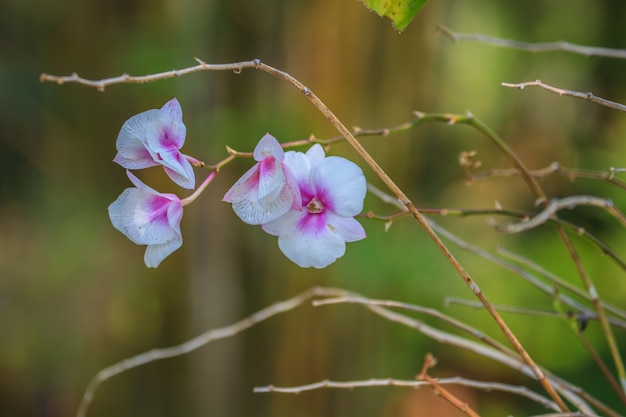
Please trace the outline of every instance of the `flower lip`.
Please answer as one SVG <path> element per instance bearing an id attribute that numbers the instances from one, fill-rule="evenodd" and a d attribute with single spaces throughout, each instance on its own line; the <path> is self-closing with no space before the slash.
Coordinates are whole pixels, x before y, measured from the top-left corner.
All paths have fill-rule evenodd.
<path id="1" fill-rule="evenodd" d="M 314 197 L 307 205 L 308 212 L 312 214 L 318 214 L 323 212 L 324 210 L 324 206 L 321 200 L 316 197 Z"/>

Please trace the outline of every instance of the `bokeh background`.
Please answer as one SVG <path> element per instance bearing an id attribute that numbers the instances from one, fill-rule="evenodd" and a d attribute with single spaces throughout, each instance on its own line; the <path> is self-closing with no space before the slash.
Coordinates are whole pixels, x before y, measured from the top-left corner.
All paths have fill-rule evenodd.
<path id="1" fill-rule="evenodd" d="M 626 115 L 594 104 L 533 89 L 521 91 L 502 88 L 499 83 L 536 80 L 626 103 L 626 62 L 598 57 L 591 59 L 561 52 L 534 54 L 473 43 L 455 44 L 435 29 L 439 23 L 459 31 L 537 42 L 563 39 L 579 44 L 626 48 L 626 2 L 570 0 L 520 2 L 430 0 L 402 35 L 356 0 L 285 1 L 145 0 L 80 1 L 4 0 L 0 3 L 0 416 L 73 416 L 89 379 L 101 368 L 152 348 L 178 344 L 210 328 L 228 325 L 270 304 L 316 285 L 335 286 L 376 298 L 392 299 L 438 308 L 503 340 L 486 313 L 458 306 L 445 307 L 446 296 L 471 298 L 471 292 L 413 220 L 397 220 L 387 233 L 382 222 L 362 219 L 369 239 L 348 245 L 347 255 L 325 270 L 300 270 L 280 254 L 275 238 L 240 222 L 220 197 L 252 162 L 239 159 L 227 166 L 201 197 L 186 209 L 182 225 L 185 244 L 154 271 L 143 265 L 143 247 L 136 247 L 109 224 L 106 207 L 129 185 L 123 169 L 113 163 L 116 133 L 128 117 L 177 97 L 182 106 L 188 134 L 184 152 L 212 164 L 227 156 L 225 146 L 249 152 L 266 131 L 283 141 L 337 135 L 333 128 L 301 94 L 285 83 L 257 71 L 200 73 L 152 84 L 111 86 L 103 93 L 84 86 L 38 83 L 39 73 L 80 75 L 97 79 L 128 73 L 140 75 L 194 65 L 194 56 L 213 64 L 257 58 L 288 72 L 309 86 L 347 125 L 382 129 L 411 119 L 414 111 L 463 113 L 469 110 L 502 136 L 532 170 L 557 160 L 565 166 L 599 170 L 626 166 Z M 440 358 L 433 376 L 457 376 L 538 387 L 532 380 L 466 352 L 428 340 L 410 329 L 386 321 L 357 306 L 339 305 L 314 308 L 305 306 L 185 356 L 145 365 L 103 383 L 90 409 L 89 416 L 442 416 L 459 414 L 426 389 L 373 388 L 344 391 L 323 390 L 297 395 L 251 393 L 254 385 L 301 385 L 323 379 L 354 380 L 373 377 L 414 378 L 427 351 Z M 385 138 L 363 138 L 365 146 L 419 207 L 492 208 L 497 201 L 505 207 L 534 210 L 534 198 L 519 178 L 495 178 L 468 185 L 457 160 L 461 151 L 476 150 L 484 169 L 509 167 L 505 159 L 481 134 L 469 127 L 429 124 Z M 585 351 L 560 318 L 503 315 L 536 361 L 619 409 L 619 404 Z M 563 245 L 549 226 L 515 237 L 498 233 L 484 217 L 434 219 L 465 239 L 493 253 L 499 245 L 530 258 L 578 286 L 579 280 Z M 451 246 L 493 303 L 551 310 L 551 298 L 534 290 L 515 275 Z M 625 273 L 588 241 L 572 237 L 602 297 L 624 308 L 626 297 Z M 545 411 L 527 400 L 508 395 L 463 389 L 454 391 L 484 415 L 525 415 Z M 604 211 L 580 208 L 564 215 L 592 231 L 623 256 L 626 248 L 623 228 Z M 626 207 L 623 191 L 604 182 L 551 177 L 541 182 L 549 196 L 589 194 L 613 199 L 619 207 Z M 155 189 L 179 193 L 158 168 L 139 173 Z M 584 332 L 607 362 L 611 363 L 597 322 Z M 345 144 L 337 144 L 329 152 L 356 160 L 374 185 L 381 184 Z M 365 209 L 388 215 L 394 210 L 368 195 Z M 623 329 L 615 331 L 623 350 L 626 340 Z"/>

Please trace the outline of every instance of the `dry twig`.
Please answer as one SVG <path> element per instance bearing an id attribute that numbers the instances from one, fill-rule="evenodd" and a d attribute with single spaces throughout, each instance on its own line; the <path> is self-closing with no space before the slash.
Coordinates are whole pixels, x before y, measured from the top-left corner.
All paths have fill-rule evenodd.
<path id="1" fill-rule="evenodd" d="M 460 411 L 469 417 L 480 417 L 467 403 L 462 401 L 441 386 L 437 380 L 428 375 L 428 370 L 436 365 L 436 360 L 433 355 L 429 353 L 426 355 L 421 372 L 417 375 L 416 379 L 427 382 L 431 387 L 435 395 L 440 396 L 451 404 Z"/>
<path id="2" fill-rule="evenodd" d="M 622 59 L 626 59 L 626 50 L 601 47 L 579 45 L 563 41 L 537 43 L 519 42 L 521 41 L 493 37 L 481 34 L 476 34 L 456 33 L 442 25 L 437 28 L 454 42 L 467 41 L 471 41 L 483 43 L 501 47 L 517 49 L 532 52 L 544 52 L 563 51 L 583 55 L 587 57 L 599 56 Z"/>
<path id="3" fill-rule="evenodd" d="M 303 392 L 321 389 L 346 389 L 350 390 L 355 388 L 389 386 L 400 387 L 408 387 L 417 389 L 430 383 L 425 381 L 402 380 L 390 378 L 378 379 L 373 378 L 368 380 L 340 381 L 324 380 L 308 384 L 288 387 L 279 387 L 271 385 L 255 387 L 254 393 L 269 393 L 273 392 L 277 393 L 298 394 Z M 555 403 L 544 396 L 540 395 L 524 386 L 517 386 L 494 382 L 479 381 L 458 377 L 437 379 L 438 385 L 457 385 L 484 390 L 489 392 L 494 391 L 506 392 L 527 398 L 547 408 L 555 411 L 559 411 L 558 407 Z"/>
<path id="4" fill-rule="evenodd" d="M 505 87 L 516 88 L 522 90 L 526 87 L 533 86 L 541 88 L 559 95 L 560 96 L 569 96 L 579 98 L 593 102 L 600 105 L 624 112 L 626 112 L 626 105 L 599 97 L 590 92 L 581 92 L 554 87 L 544 83 L 540 80 L 520 83 L 510 83 L 502 82 L 501 85 Z"/>

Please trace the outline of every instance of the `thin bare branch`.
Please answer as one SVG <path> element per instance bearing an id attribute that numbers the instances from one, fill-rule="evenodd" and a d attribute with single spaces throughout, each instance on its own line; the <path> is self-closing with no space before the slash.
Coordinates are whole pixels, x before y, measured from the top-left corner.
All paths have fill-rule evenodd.
<path id="1" fill-rule="evenodd" d="M 618 172 L 615 168 L 609 168 L 608 172 L 602 171 L 595 171 L 565 167 L 557 162 L 552 162 L 548 167 L 535 170 L 530 170 L 529 173 L 534 177 L 540 179 L 552 174 L 556 174 L 567 177 L 571 182 L 578 178 L 593 179 L 607 182 L 626 191 L 626 183 L 615 177 L 615 173 Z M 469 176 L 469 180 L 471 181 L 500 176 L 504 177 L 520 175 L 519 169 L 494 169 L 487 171 L 475 173 Z"/>
<path id="2" fill-rule="evenodd" d="M 44 73 L 40 74 L 40 82 L 53 82 L 59 85 L 67 83 L 76 83 L 90 87 L 94 87 L 99 91 L 104 92 L 105 88 L 111 85 L 120 84 L 140 84 L 149 83 L 164 79 L 177 78 L 192 73 L 204 71 L 232 71 L 237 74 L 241 73 L 244 68 L 257 68 L 262 63 L 258 59 L 236 63 L 218 64 L 208 64 L 196 58 L 198 65 L 178 70 L 167 71 L 148 75 L 134 76 L 125 73 L 119 76 L 96 80 L 87 79 L 80 76 L 75 72 L 68 76 L 57 76 Z"/>
<path id="3" fill-rule="evenodd" d="M 565 209 L 572 209 L 580 205 L 600 207 L 605 209 L 617 219 L 622 225 L 626 227 L 626 217 L 620 210 L 616 208 L 611 200 L 592 196 L 580 195 L 582 196 L 570 196 L 559 199 L 552 199 L 546 208 L 532 218 L 515 223 L 498 226 L 498 230 L 510 233 L 517 233 L 535 228 L 545 223 L 560 210 Z"/>
<path id="4" fill-rule="evenodd" d="M 510 83 L 502 82 L 501 85 L 505 87 L 516 88 L 522 90 L 526 87 L 535 86 L 557 94 L 560 96 L 570 96 L 590 101 L 600 105 L 624 112 L 626 112 L 626 105 L 599 97 L 590 92 L 581 92 L 563 89 L 551 86 L 552 85 L 545 84 L 539 80 L 533 81 L 519 83 Z"/>
<path id="5" fill-rule="evenodd" d="M 599 56 L 622 59 L 626 59 L 626 50 L 592 46 L 586 46 L 574 44 L 564 41 L 536 43 L 519 42 L 521 41 L 493 37 L 481 34 L 475 34 L 457 33 L 439 24 L 438 29 L 450 38 L 453 42 L 470 41 L 488 44 L 495 46 L 522 50 L 535 53 L 542 52 L 563 51 L 583 55 L 587 57 Z"/>
<path id="6" fill-rule="evenodd" d="M 536 415 L 530 417 L 601 417 L 595 414 L 591 415 L 586 413 L 575 412 L 573 413 L 555 413 Z"/>
<path id="7" fill-rule="evenodd" d="M 333 381 L 328 379 L 309 384 L 289 387 L 279 387 L 271 385 L 257 387 L 253 388 L 255 393 L 268 393 L 273 392 L 277 393 L 298 394 L 303 392 L 324 389 L 346 389 L 350 390 L 358 388 L 369 387 L 391 386 L 400 387 L 408 387 L 417 389 L 428 384 L 426 381 L 404 380 L 389 378 L 373 379 L 349 381 Z M 458 385 L 488 391 L 498 391 L 505 392 L 525 397 L 547 408 L 555 411 L 559 411 L 558 406 L 552 401 L 542 395 L 538 394 L 524 386 L 516 386 L 508 384 L 493 382 L 478 381 L 459 377 L 436 379 L 440 385 Z"/>
<path id="8" fill-rule="evenodd" d="M 498 305 L 494 305 L 498 310 L 502 312 L 534 316 L 538 316 L 558 318 L 560 315 L 552 310 L 541 310 L 514 306 Z M 476 309 L 483 309 L 482 304 L 476 301 L 455 297 L 446 297 L 444 301 L 446 305 L 458 305 Z M 581 320 L 599 320 L 598 315 L 589 309 L 584 311 L 579 311 L 576 313 L 571 313 L 576 317 L 580 317 Z M 612 325 L 626 329 L 626 322 L 622 320 L 610 317 L 608 320 Z"/>

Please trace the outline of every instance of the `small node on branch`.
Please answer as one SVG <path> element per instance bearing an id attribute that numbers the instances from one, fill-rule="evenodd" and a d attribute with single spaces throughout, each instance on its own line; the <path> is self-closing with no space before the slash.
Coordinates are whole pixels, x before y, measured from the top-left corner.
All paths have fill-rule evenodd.
<path id="1" fill-rule="evenodd" d="M 241 74 L 242 70 L 242 68 L 240 67 L 235 68 L 233 69 L 233 73 L 239 75 L 237 74 Z"/>
<path id="2" fill-rule="evenodd" d="M 459 165 L 463 168 L 470 183 L 472 182 L 472 175 L 470 169 L 475 169 L 479 168 L 482 164 L 482 162 L 476 158 L 477 153 L 476 149 L 471 151 L 462 151 L 458 158 Z"/>

